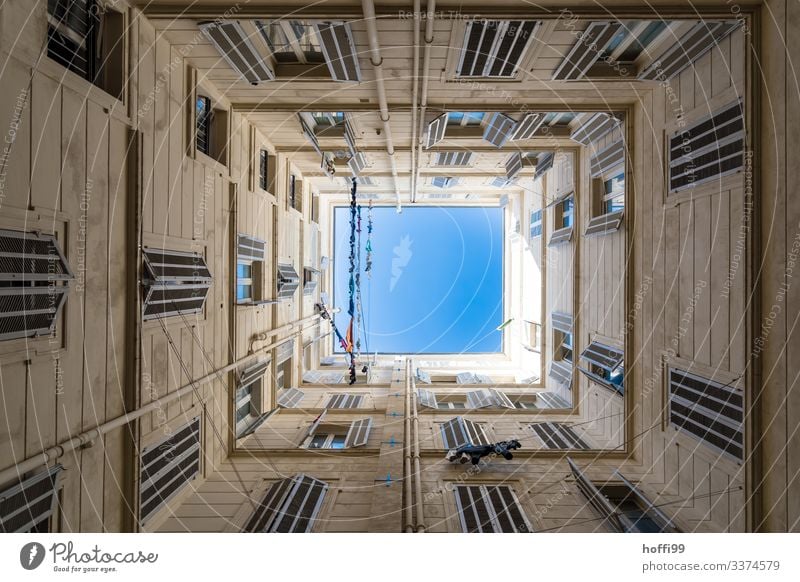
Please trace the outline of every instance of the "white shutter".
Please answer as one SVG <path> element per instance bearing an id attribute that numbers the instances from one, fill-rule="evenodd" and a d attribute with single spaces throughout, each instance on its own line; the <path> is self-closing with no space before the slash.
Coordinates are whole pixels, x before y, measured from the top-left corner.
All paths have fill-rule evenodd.
<path id="1" fill-rule="evenodd" d="M 347 434 L 345 441 L 345 448 L 350 448 L 362 446 L 367 444 L 372 423 L 372 417 L 356 420 L 352 422 Z"/>
<path id="2" fill-rule="evenodd" d="M 429 408 L 438 409 L 438 404 L 435 393 L 432 391 L 420 388 L 418 388 L 417 393 L 420 404 Z"/>
<path id="3" fill-rule="evenodd" d="M 474 445 L 484 445 L 489 444 L 489 440 L 482 425 L 466 419 L 461 419 L 463 424 L 464 429 L 467 436 L 467 442 L 468 442 Z"/>
<path id="4" fill-rule="evenodd" d="M 467 372 L 463 372 L 456 375 L 456 379 L 458 384 L 471 384 L 476 383 L 474 374 Z"/>
<path id="5" fill-rule="evenodd" d="M 456 448 L 468 443 L 468 438 L 461 417 L 456 417 L 442 424 L 442 435 L 445 448 Z"/>
<path id="6" fill-rule="evenodd" d="M 502 408 L 514 409 L 516 407 L 514 405 L 504 392 L 498 390 L 490 389 L 489 391 L 493 398 L 495 405 Z"/>
<path id="7" fill-rule="evenodd" d="M 418 381 L 427 384 L 431 384 L 431 379 L 430 374 L 419 368 L 417 368 L 416 377 Z"/>
<path id="8" fill-rule="evenodd" d="M 473 391 L 467 392 L 467 402 L 469 408 L 484 408 L 492 406 L 494 404 L 494 400 L 489 390 L 482 389 Z"/>
<path id="9" fill-rule="evenodd" d="M 326 408 L 312 423 L 309 428 L 308 434 L 307 436 L 309 437 L 314 435 L 318 427 L 322 423 L 326 416 L 328 412 Z"/>
<path id="10" fill-rule="evenodd" d="M 304 392 L 296 388 L 288 388 L 279 392 L 277 401 L 279 406 L 286 408 L 297 408 L 304 396 Z"/>
<path id="11" fill-rule="evenodd" d="M 481 374 L 473 374 L 474 383 L 483 384 L 494 384 L 493 380 L 490 376 Z"/>

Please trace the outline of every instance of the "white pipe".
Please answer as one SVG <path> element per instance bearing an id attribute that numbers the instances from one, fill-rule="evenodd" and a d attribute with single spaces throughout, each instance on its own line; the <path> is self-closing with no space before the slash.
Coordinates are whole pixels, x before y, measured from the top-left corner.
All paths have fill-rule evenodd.
<path id="1" fill-rule="evenodd" d="M 400 196 L 399 181 L 396 163 L 394 156 L 394 148 L 390 123 L 390 117 L 389 113 L 382 67 L 382 60 L 378 38 L 377 22 L 373 0 L 362 0 L 362 10 L 367 27 L 370 49 L 370 58 L 374 73 L 381 119 L 383 123 L 383 129 L 387 153 L 389 157 L 394 184 L 398 214 L 402 211 Z"/>
<path id="2" fill-rule="evenodd" d="M 419 118 L 419 127 L 417 137 L 417 146 L 416 163 L 413 170 L 414 174 L 414 189 L 412 192 L 412 202 L 416 201 L 420 169 L 420 161 L 423 155 L 422 151 L 424 139 L 424 127 L 427 102 L 428 83 L 431 53 L 431 49 L 433 41 L 433 24 L 435 12 L 435 0 L 428 0 L 426 8 L 425 46 L 423 56 L 422 83 L 422 89 Z"/>
<path id="3" fill-rule="evenodd" d="M 416 165 L 417 123 L 419 87 L 419 72 L 420 50 L 419 44 L 420 36 L 420 18 L 421 0 L 414 0 L 413 7 L 413 40 L 412 93 L 412 134 L 410 154 L 411 154 L 410 167 L 412 170 L 409 177 L 410 183 L 409 199 L 413 202 L 416 183 L 416 178 L 414 170 Z"/>
<path id="4" fill-rule="evenodd" d="M 406 361 L 405 378 L 406 376 L 405 388 L 405 410 L 404 433 L 404 492 L 405 506 L 404 510 L 405 524 L 405 532 L 410 533 L 414 532 L 413 514 L 413 489 L 414 477 L 412 473 L 412 459 L 411 461 L 412 447 L 411 408 L 411 382 L 410 371 L 411 361 L 410 359 Z"/>

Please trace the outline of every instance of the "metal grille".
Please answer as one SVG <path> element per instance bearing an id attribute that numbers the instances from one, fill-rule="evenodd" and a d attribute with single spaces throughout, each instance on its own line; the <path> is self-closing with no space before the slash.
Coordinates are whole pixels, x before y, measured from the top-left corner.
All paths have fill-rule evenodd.
<path id="1" fill-rule="evenodd" d="M 591 22 L 582 33 L 567 55 L 552 75 L 554 80 L 581 80 L 589 70 L 597 61 L 599 56 L 605 49 L 608 44 L 616 35 L 622 23 L 615 20 L 615 22 Z"/>
<path id="2" fill-rule="evenodd" d="M 59 313 L 65 302 L 68 291 L 68 286 L 39 286 L 37 287 L 0 287 L 0 340 L 49 335 L 53 332 Z"/>
<path id="3" fill-rule="evenodd" d="M 618 127 L 620 127 L 621 121 L 613 116 L 606 113 L 599 112 L 592 115 L 582 124 L 571 133 L 570 138 L 575 141 L 587 146 L 593 142 L 603 137 Z"/>
<path id="4" fill-rule="evenodd" d="M 638 79 L 643 80 L 666 81 L 677 75 L 692 63 L 716 46 L 721 40 L 739 27 L 739 20 L 733 20 L 713 22 L 703 20 L 694 25 L 677 43 L 670 43 L 668 48 L 663 52 L 648 66 L 639 74 Z"/>
<path id="5" fill-rule="evenodd" d="M 591 157 L 590 166 L 591 176 L 595 178 L 599 177 L 613 169 L 623 164 L 625 160 L 625 145 L 624 141 L 620 139 L 610 145 Z"/>
<path id="6" fill-rule="evenodd" d="M 48 0 L 47 5 L 48 26 L 47 33 L 47 56 L 86 80 L 93 81 L 95 64 L 94 54 L 99 24 L 98 13 L 93 0 Z"/>
<path id="7" fill-rule="evenodd" d="M 62 465 L 55 465 L 20 482 L 0 492 L 0 533 L 27 533 L 31 532 L 42 533 L 49 532 L 49 518 L 55 510 L 57 502 L 57 494 L 60 484 Z"/>
<path id="8" fill-rule="evenodd" d="M 672 368 L 669 371 L 669 416 L 671 424 L 681 430 L 688 433 L 740 461 L 744 460 L 744 396 L 743 391 L 688 372 Z"/>
<path id="9" fill-rule="evenodd" d="M 722 176 L 742 170 L 744 163 L 745 135 L 744 115 L 741 102 L 737 101 L 714 113 L 711 117 L 699 121 L 688 128 L 672 135 L 669 142 L 669 178 L 670 192 L 674 192 L 713 180 Z"/>
<path id="10" fill-rule="evenodd" d="M 140 459 L 140 500 L 139 517 L 142 524 L 146 521 L 199 474 L 201 454 L 200 439 L 200 417 L 198 416 L 169 436 L 142 451 Z"/>
<path id="11" fill-rule="evenodd" d="M 462 531 L 466 533 L 527 533 L 533 531 L 512 489 L 508 486 L 492 485 L 479 485 L 469 486 L 461 485 L 455 487 L 455 494 Z"/>
<path id="12" fill-rule="evenodd" d="M 595 217 L 590 220 L 585 231 L 585 236 L 596 236 L 618 231 L 621 227 L 624 214 L 624 211 L 619 211 L 610 213 Z"/>
<path id="13" fill-rule="evenodd" d="M 514 141 L 533 138 L 536 133 L 544 122 L 545 116 L 543 113 L 528 113 L 523 118 L 516 126 L 514 131 L 510 139 Z"/>
<path id="14" fill-rule="evenodd" d="M 260 82 L 271 80 L 275 78 L 274 72 L 255 48 L 248 35 L 239 22 L 230 20 L 225 22 L 218 21 L 207 23 L 200 23 L 199 28 L 217 49 L 220 54 L 237 73 L 251 84 L 256 85 Z"/>
<path id="15" fill-rule="evenodd" d="M 494 112 L 484 130 L 483 139 L 488 142 L 497 147 L 502 147 L 511 135 L 517 122 L 509 116 L 499 112 Z"/>
<path id="16" fill-rule="evenodd" d="M 74 277 L 56 239 L 51 235 L 18 231 L 0 230 L 0 281 L 24 284 L 32 282 L 45 282 L 68 281 Z"/>
<path id="17" fill-rule="evenodd" d="M 351 30 L 348 23 L 340 22 L 336 23 L 328 22 L 315 24 L 321 49 L 324 55 L 332 79 L 336 81 L 360 81 L 361 77 L 359 63 L 357 58 Z"/>
<path id="18" fill-rule="evenodd" d="M 511 20 L 491 21 L 475 19 L 467 23 L 464 44 L 456 75 L 463 77 L 496 77 L 507 78 L 515 76 L 526 49 L 533 37 L 537 25 L 536 21 Z"/>
<path id="19" fill-rule="evenodd" d="M 547 449 L 580 449 L 584 450 L 590 448 L 575 432 L 570 426 L 564 424 L 547 422 L 545 423 L 536 423 L 529 425 L 533 431 L 542 441 Z"/>
<path id="20" fill-rule="evenodd" d="M 311 531 L 323 501 L 328 488 L 328 484 L 312 477 L 301 474 L 276 482 L 269 488 L 255 510 L 251 515 L 243 529 L 244 532 L 259 532 L 304 533 Z"/>

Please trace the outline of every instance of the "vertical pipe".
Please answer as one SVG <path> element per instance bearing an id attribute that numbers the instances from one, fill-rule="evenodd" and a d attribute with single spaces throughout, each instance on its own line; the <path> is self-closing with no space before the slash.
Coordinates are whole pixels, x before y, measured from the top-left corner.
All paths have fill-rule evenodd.
<path id="1" fill-rule="evenodd" d="M 411 122 L 412 130 L 412 135 L 410 152 L 411 154 L 410 167 L 412 170 L 410 174 L 410 198 L 413 202 L 413 193 L 415 192 L 416 178 L 415 172 L 417 153 L 416 147 L 417 141 L 417 125 L 419 86 L 419 72 L 420 50 L 419 42 L 420 38 L 420 16 L 421 0 L 414 0 L 413 5 L 413 36 L 412 40 L 413 52 L 412 79 L 412 118 Z"/>
<path id="2" fill-rule="evenodd" d="M 419 181 L 420 166 L 420 162 L 422 155 L 425 117 L 427 105 L 428 82 L 431 54 L 431 49 L 433 41 L 433 30 L 435 7 L 435 0 L 428 0 L 426 10 L 425 46 L 423 55 L 422 78 L 422 85 L 418 126 L 417 140 L 417 144 L 413 146 L 417 149 L 415 168 L 411 168 L 414 173 L 414 189 L 412 192 L 412 202 L 416 201 L 417 190 Z"/>
<path id="3" fill-rule="evenodd" d="M 412 487 L 413 480 L 411 458 L 411 442 L 412 438 L 411 427 L 411 389 L 409 369 L 410 363 L 407 359 L 405 369 L 405 403 L 404 436 L 404 476 L 403 480 L 405 533 L 413 533 L 414 529 L 413 520 L 413 510 Z"/>
<path id="4" fill-rule="evenodd" d="M 409 365 L 408 373 L 411 397 L 412 407 L 413 447 L 413 467 L 415 494 L 416 532 L 421 533 L 426 531 L 424 512 L 424 504 L 422 492 L 421 467 L 420 456 L 419 433 L 419 423 L 417 405 L 417 397 L 415 381 L 412 371 L 413 366 Z"/>

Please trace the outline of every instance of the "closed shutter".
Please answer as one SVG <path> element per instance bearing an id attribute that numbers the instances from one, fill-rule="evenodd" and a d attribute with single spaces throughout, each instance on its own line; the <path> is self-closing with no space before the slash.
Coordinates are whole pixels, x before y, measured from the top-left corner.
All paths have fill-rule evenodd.
<path id="1" fill-rule="evenodd" d="M 166 438 L 144 449 L 140 458 L 140 503 L 139 520 L 143 523 L 153 515 L 170 499 L 182 490 L 200 471 L 201 448 L 200 443 L 200 417 L 198 416 Z"/>
<path id="2" fill-rule="evenodd" d="M 278 395 L 277 401 L 279 406 L 286 408 L 297 408 L 304 397 L 304 392 L 296 388 L 289 388 L 281 391 Z"/>
<path id="3" fill-rule="evenodd" d="M 462 529 L 463 533 L 523 533 L 533 531 L 512 489 L 508 486 L 496 485 L 480 485 L 464 486 L 455 486 L 455 496 Z"/>
<path id="4" fill-rule="evenodd" d="M 26 533 L 30 532 L 43 533 L 50 532 L 49 519 L 55 510 L 58 499 L 57 495 L 60 484 L 63 466 L 55 465 L 28 478 L 0 492 L 0 533 Z"/>
<path id="5" fill-rule="evenodd" d="M 502 408 L 514 409 L 516 407 L 511 400 L 507 396 L 504 392 L 493 389 L 489 390 L 493 398 L 495 405 Z"/>
<path id="6" fill-rule="evenodd" d="M 243 529 L 244 532 L 259 532 L 304 533 L 311 531 L 313 525 L 328 489 L 328 484 L 312 477 L 301 474 L 276 482 L 269 488 L 256 509 L 251 515 Z"/>
<path id="7" fill-rule="evenodd" d="M 744 395 L 742 390 L 682 370 L 671 368 L 669 372 L 669 418 L 672 425 L 681 430 L 740 461 L 744 461 Z"/>
<path id="8" fill-rule="evenodd" d="M 552 449 L 589 449 L 588 445 L 581 439 L 580 439 L 572 428 L 566 425 L 558 423 L 535 423 L 530 425 L 532 430 L 542 441 L 547 448 Z"/>
<path id="9" fill-rule="evenodd" d="M 345 448 L 350 448 L 362 446 L 367 444 L 372 424 L 372 417 L 356 420 L 351 423 L 351 424 L 345 439 Z"/>
<path id="10" fill-rule="evenodd" d="M 417 391 L 418 399 L 420 404 L 429 408 L 438 409 L 438 404 L 435 393 L 432 391 L 420 388 L 418 388 Z"/>
<path id="11" fill-rule="evenodd" d="M 468 408 L 483 408 L 495 405 L 494 404 L 494 400 L 489 390 L 485 389 L 471 391 L 466 393 Z"/>

